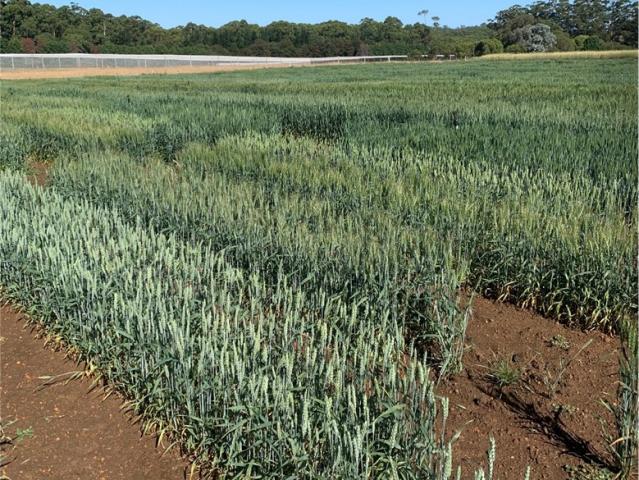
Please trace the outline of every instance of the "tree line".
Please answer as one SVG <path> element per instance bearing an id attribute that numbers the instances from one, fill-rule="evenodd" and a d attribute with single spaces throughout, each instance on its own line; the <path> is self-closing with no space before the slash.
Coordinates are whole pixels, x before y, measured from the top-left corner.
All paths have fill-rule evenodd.
<path id="1" fill-rule="evenodd" d="M 218 28 L 192 23 L 172 28 L 166 28 L 137 16 L 115 16 L 98 9 L 86 9 L 75 3 L 57 8 L 46 4 L 32 3 L 28 0 L 0 0 L 0 51 L 7 53 L 64 53 L 68 52 L 248 55 L 265 56 L 300 56 L 309 57 L 402 54 L 413 56 L 428 54 L 455 54 L 459 56 L 479 55 L 501 51 L 537 51 L 637 47 L 637 3 L 629 0 L 563 0 L 541 1 L 525 7 L 517 5 L 498 13 L 495 18 L 480 26 L 453 28 L 442 26 L 439 16 L 428 17 L 428 10 L 419 11 L 426 21 L 405 25 L 397 17 L 387 17 L 383 22 L 364 17 L 358 24 L 330 21 L 317 24 L 307 24 L 277 21 L 263 27 L 243 20 L 230 22 Z"/>
<path id="2" fill-rule="evenodd" d="M 557 50 L 565 51 L 615 49 L 627 47 L 637 47 L 637 20 L 638 2 L 629 0 L 552 0 L 548 1 L 538 1 L 528 6 L 516 5 L 500 12 L 487 24 L 495 34 L 493 44 L 496 49 L 503 48 L 510 52 Z"/>

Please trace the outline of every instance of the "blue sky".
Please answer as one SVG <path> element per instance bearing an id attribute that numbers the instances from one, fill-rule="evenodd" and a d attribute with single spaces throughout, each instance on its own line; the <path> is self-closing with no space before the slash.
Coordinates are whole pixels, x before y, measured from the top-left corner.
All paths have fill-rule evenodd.
<path id="1" fill-rule="evenodd" d="M 308 2 L 301 0 L 273 0 L 269 1 L 249 0 L 182 0 L 178 1 L 158 0 L 75 0 L 78 4 L 85 8 L 98 8 L 116 15 L 138 15 L 167 27 L 182 25 L 190 21 L 212 26 L 220 26 L 232 20 L 245 19 L 250 22 L 264 25 L 276 20 L 286 20 L 295 22 L 316 23 L 328 20 L 338 20 L 354 23 L 367 16 L 380 21 L 391 15 L 399 18 L 405 23 L 413 23 L 423 20 L 416 13 L 425 8 L 430 11 L 429 16 L 440 16 L 441 24 L 454 27 L 462 25 L 477 25 L 493 17 L 496 12 L 517 3 L 517 0 L 324 0 Z M 43 0 L 33 0 L 37 3 L 48 3 L 58 6 L 69 4 L 69 1 Z"/>

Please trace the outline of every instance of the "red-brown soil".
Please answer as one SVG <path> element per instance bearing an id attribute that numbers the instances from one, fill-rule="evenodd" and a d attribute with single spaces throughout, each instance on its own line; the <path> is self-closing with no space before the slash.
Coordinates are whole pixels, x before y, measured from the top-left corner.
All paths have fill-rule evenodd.
<path id="1" fill-rule="evenodd" d="M 47 184 L 51 164 L 49 163 L 38 161 L 30 161 L 27 166 L 28 172 L 27 179 L 32 185 L 43 186 Z"/>
<path id="2" fill-rule="evenodd" d="M 564 326 L 534 314 L 478 297 L 474 302 L 474 313 L 467 332 L 467 351 L 464 358 L 465 371 L 441 386 L 438 393 L 449 397 L 451 411 L 448 428 L 450 434 L 462 429 L 462 435 L 453 447 L 455 461 L 462 466 L 465 478 L 471 478 L 473 469 L 480 464 L 485 466 L 490 434 L 496 441 L 495 476 L 499 479 L 523 479 L 527 465 L 532 468 L 531 478 L 554 480 L 569 478 L 563 466 L 587 463 L 603 466 L 610 461 L 603 438 L 601 420 L 612 423 L 612 417 L 600 400 L 615 401 L 618 378 L 619 340 L 597 332 L 586 333 L 569 329 Z M 512 385 L 499 388 L 492 377 L 495 364 L 502 360 L 511 368 L 521 371 L 521 379 Z M 557 383 L 555 394 L 550 395 L 547 385 Z M 558 382 L 558 372 L 572 359 Z M 578 353 L 589 342 L 588 346 Z"/>
<path id="3" fill-rule="evenodd" d="M 11 462 L 0 470 L 0 479 L 5 475 L 12 480 L 177 480 L 184 479 L 189 466 L 172 449 L 163 456 L 164 450 L 156 447 L 156 439 L 149 435 L 142 436 L 139 424 L 134 424 L 134 419 L 121 409 L 123 402 L 114 394 L 105 399 L 105 392 L 101 387 L 91 389 L 92 381 L 86 377 L 66 382 L 71 376 L 70 372 L 82 371 L 82 367 L 65 357 L 64 353 L 52 350 L 16 313 L 7 307 L 0 307 L 0 420 L 4 426 L 4 435 L 14 439 L 13 445 L 0 446 L 0 456 Z M 59 381 L 44 387 L 46 380 L 39 377 L 50 377 L 60 375 Z"/>

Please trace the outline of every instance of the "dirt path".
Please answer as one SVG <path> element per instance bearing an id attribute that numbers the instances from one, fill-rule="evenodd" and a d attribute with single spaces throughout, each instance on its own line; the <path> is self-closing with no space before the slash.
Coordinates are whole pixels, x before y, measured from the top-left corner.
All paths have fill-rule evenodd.
<path id="1" fill-rule="evenodd" d="M 279 68 L 302 67 L 306 68 L 321 65 L 337 65 L 333 63 L 315 64 L 279 64 L 245 65 L 192 66 L 146 68 L 130 67 L 132 68 L 81 68 L 59 69 L 41 69 L 6 71 L 0 71 L 0 80 L 52 79 L 59 78 L 87 77 L 94 76 L 134 76 L 150 74 L 177 74 L 230 72 L 234 71 Z"/>
<path id="2" fill-rule="evenodd" d="M 91 381 L 86 378 L 64 382 L 41 388 L 45 380 L 38 377 L 61 375 L 80 370 L 75 363 L 65 358 L 63 352 L 56 352 L 47 347 L 15 312 L 6 307 L 0 307 L 0 413 L 5 435 L 14 439 L 14 446 L 5 445 L 4 449 L 0 448 L 0 456 L 12 462 L 0 469 L 0 479 L 3 474 L 14 480 L 180 480 L 184 478 L 188 465 L 172 451 L 162 456 L 163 451 L 155 447 L 155 439 L 150 436 L 142 436 L 139 425 L 132 423 L 132 419 L 120 409 L 122 402 L 114 395 L 104 400 L 104 391 L 99 388 L 90 391 Z"/>

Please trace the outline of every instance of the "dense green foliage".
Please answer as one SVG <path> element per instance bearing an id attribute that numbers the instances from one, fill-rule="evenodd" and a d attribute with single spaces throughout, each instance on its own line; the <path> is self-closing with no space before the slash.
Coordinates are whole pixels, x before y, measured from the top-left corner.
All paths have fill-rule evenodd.
<path id="1" fill-rule="evenodd" d="M 329 21 L 314 25 L 277 21 L 265 26 L 251 24 L 244 20 L 234 21 L 217 28 L 192 23 L 167 29 L 139 17 L 114 16 L 95 8 L 85 9 L 76 4 L 56 8 L 51 5 L 32 3 L 28 0 L 0 0 L 0 52 L 49 53 L 80 52 L 99 53 L 157 53 L 254 55 L 259 56 L 302 56 L 309 57 L 398 54 L 414 55 L 430 54 L 444 54 L 471 55 L 476 42 L 490 35 L 490 31 L 486 26 L 454 28 L 417 23 L 404 25 L 397 17 L 388 17 L 383 22 L 364 17 L 359 24 L 353 25 L 338 21 Z"/>
<path id="2" fill-rule="evenodd" d="M 638 2 L 630 0 L 541 0 L 524 7 L 517 5 L 499 12 L 488 25 L 507 48 L 512 45 L 519 45 L 526 51 L 536 51 L 526 47 L 526 42 L 521 40 L 521 29 L 541 24 L 549 26 L 557 40 L 556 48 L 560 50 L 574 50 L 577 38 L 581 37 L 583 41 L 577 42 L 579 49 L 589 50 L 593 48 L 584 47 L 583 39 L 592 38 L 590 42 L 600 44 L 602 49 L 616 49 L 623 45 L 637 48 Z"/>
<path id="3" fill-rule="evenodd" d="M 434 54 L 455 54 L 460 57 L 473 55 L 479 42 L 499 40 L 511 51 L 531 51 L 519 35 L 538 24 L 549 25 L 556 40 L 545 44 L 546 50 L 576 50 L 575 37 L 592 37 L 585 47 L 602 44 L 600 49 L 614 49 L 626 46 L 637 46 L 637 3 L 630 0 L 563 0 L 539 1 L 528 7 L 515 6 L 501 12 L 487 25 L 453 28 L 441 25 L 439 17 L 434 16 L 426 23 L 403 24 L 397 17 L 387 17 L 383 22 L 367 18 L 354 25 L 338 21 L 330 21 L 314 25 L 277 21 L 265 26 L 251 24 L 243 20 L 231 22 L 217 28 L 192 23 L 167 29 L 139 17 L 114 16 L 95 8 L 86 9 L 74 3 L 58 8 L 45 4 L 32 3 L 28 0 L 0 0 L 0 52 L 49 53 L 79 52 L 102 53 L 152 53 L 223 54 L 269 56 L 303 56 L 308 57 L 399 54 L 413 55 Z M 421 11 L 419 15 L 428 16 L 428 11 Z"/>
<path id="4" fill-rule="evenodd" d="M 475 56 L 481 56 L 489 54 L 493 54 L 502 53 L 504 49 L 502 43 L 498 39 L 494 38 L 488 38 L 490 39 L 483 40 L 476 44 L 474 52 Z"/>
<path id="5" fill-rule="evenodd" d="M 564 322 L 586 328 L 619 329 L 620 319 L 637 315 L 637 60 L 625 59 L 354 66 L 243 72 L 214 75 L 4 82 L 0 144 L 11 167 L 32 160 L 54 161 L 46 193 L 28 186 L 7 174 L 0 181 L 0 277 L 8 292 L 49 321 L 134 398 L 142 412 L 180 434 L 201 459 L 215 459 L 232 472 L 253 472 L 277 478 L 294 471 L 303 478 L 358 477 L 438 478 L 448 469 L 449 445 L 434 434 L 435 406 L 430 379 L 457 372 L 463 358 L 465 329 L 469 312 L 462 288 L 536 310 Z"/>

